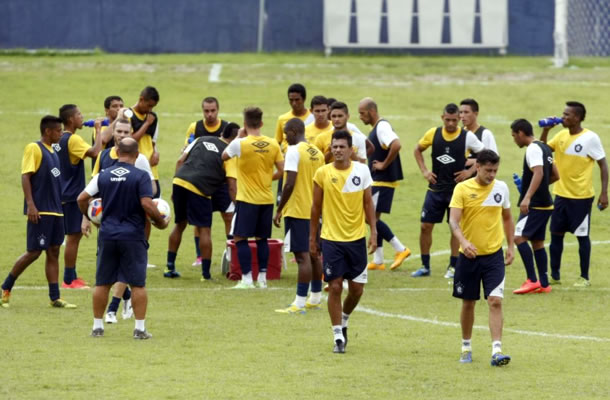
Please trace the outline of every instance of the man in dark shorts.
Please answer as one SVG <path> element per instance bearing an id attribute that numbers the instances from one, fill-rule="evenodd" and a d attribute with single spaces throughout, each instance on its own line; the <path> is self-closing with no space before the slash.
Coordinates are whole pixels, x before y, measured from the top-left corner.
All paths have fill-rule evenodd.
<path id="1" fill-rule="evenodd" d="M 40 126 L 41 137 L 40 141 L 28 144 L 24 151 L 22 162 L 22 186 L 24 194 L 24 213 L 27 217 L 27 241 L 26 252 L 19 257 L 2 285 L 2 292 L 0 304 L 3 308 L 8 308 L 11 292 L 15 282 L 22 272 L 41 255 L 42 251 L 46 252 L 45 270 L 49 288 L 50 306 L 61 308 L 76 308 L 76 306 L 61 299 L 58 281 L 59 268 L 58 259 L 61 245 L 64 239 L 64 232 L 63 211 L 61 201 L 60 165 L 59 158 L 51 145 L 58 143 L 62 134 L 62 120 L 53 116 L 46 116 L 41 119 Z"/>
<path id="2" fill-rule="evenodd" d="M 367 248 L 365 219 L 371 228 L 368 243 L 369 254 L 376 250 L 377 239 L 375 211 L 371 192 L 372 179 L 368 166 L 359 162 L 352 162 L 352 135 L 346 131 L 335 131 L 332 137 L 330 148 L 335 161 L 317 169 L 314 178 L 313 201 L 310 220 L 310 252 L 315 255 L 318 253 L 318 241 L 319 219 L 322 214 L 321 248 L 325 281 L 329 283 L 328 307 L 333 333 L 334 353 L 345 353 L 349 317 L 361 298 L 367 278 Z M 342 305 L 341 300 L 344 279 L 348 280 L 348 293 Z"/>
<path id="3" fill-rule="evenodd" d="M 477 176 L 460 183 L 455 188 L 450 205 L 450 228 L 460 244 L 460 254 L 456 265 L 453 286 L 453 296 L 462 299 L 462 306 L 460 318 L 462 333 L 462 352 L 460 358 L 460 363 L 472 363 L 471 343 L 476 301 L 480 299 L 480 288 L 482 283 L 485 297 L 489 306 L 489 324 L 492 341 L 492 351 L 491 366 L 507 365 L 510 361 L 510 356 L 502 354 L 501 343 L 503 322 L 502 305 L 505 276 L 505 265 L 510 265 L 514 258 L 514 226 L 510 210 L 509 192 L 506 183 L 495 179 L 499 165 L 500 158 L 494 151 L 485 149 L 478 153 L 476 164 Z M 505 235 L 508 243 L 505 260 L 503 256 L 502 243 Z"/>
<path id="4" fill-rule="evenodd" d="M 160 229 L 166 229 L 168 221 L 162 217 L 152 199 L 152 191 L 151 180 L 147 172 L 138 169 L 134 165 L 138 155 L 138 143 L 132 138 L 124 138 L 118 145 L 119 162 L 96 175 L 78 197 L 78 207 L 86 217 L 88 205 L 93 196 L 99 194 L 102 200 L 103 211 L 98 243 L 98 251 L 96 275 L 96 284 L 93 295 L 93 307 L 94 321 L 91 336 L 101 338 L 104 334 L 103 318 L 111 286 L 118 281 L 123 281 L 129 284 L 132 290 L 132 305 L 135 316 L 135 328 L 133 334 L 134 339 L 148 339 L 153 336 L 145 329 L 145 320 L 147 304 L 146 279 L 148 243 L 145 234 L 145 218 L 151 218 L 154 225 Z"/>

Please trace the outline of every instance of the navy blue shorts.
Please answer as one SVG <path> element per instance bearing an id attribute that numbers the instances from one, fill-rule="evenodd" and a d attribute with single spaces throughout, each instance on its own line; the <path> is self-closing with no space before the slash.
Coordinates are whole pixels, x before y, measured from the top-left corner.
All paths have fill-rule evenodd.
<path id="1" fill-rule="evenodd" d="M 73 234 L 80 234 L 82 231 L 81 227 L 82 223 L 83 215 L 78 206 L 77 202 L 70 202 L 62 203 L 62 207 L 64 216 L 63 220 L 64 226 L 64 230 L 66 235 Z"/>
<path id="2" fill-rule="evenodd" d="M 466 300 L 480 300 L 480 287 L 482 281 L 485 299 L 490 296 L 503 297 L 505 273 L 505 267 L 502 248 L 496 252 L 488 255 L 478 256 L 473 259 L 467 258 L 464 254 L 460 252 L 455 269 L 453 292 L 453 296 L 459 298 Z"/>
<path id="3" fill-rule="evenodd" d="M 345 279 L 360 283 L 367 283 L 367 250 L 365 237 L 356 241 L 346 242 L 340 242 L 321 239 L 321 245 L 323 261 L 324 280 L 328 282 L 341 277 Z"/>
<path id="4" fill-rule="evenodd" d="M 310 220 L 290 217 L 284 217 L 284 223 L 286 238 L 285 243 L 288 243 L 287 250 L 295 253 L 304 252 L 309 252 Z"/>
<path id="5" fill-rule="evenodd" d="M 423 205 L 421 215 L 421 223 L 439 223 L 443 222 L 443 217 L 446 215 L 447 222 L 449 218 L 449 206 L 453 192 L 435 192 L 428 189 Z"/>
<path id="6" fill-rule="evenodd" d="M 63 217 L 59 216 L 45 215 L 41 215 L 37 224 L 34 224 L 28 221 L 26 230 L 27 234 L 26 247 L 28 251 L 46 250 L 50 247 L 59 246 L 64 242 L 64 224 Z"/>
<path id="7" fill-rule="evenodd" d="M 217 189 L 214 193 L 211 198 L 212 204 L 212 211 L 217 212 L 226 213 L 234 211 L 234 206 L 230 197 L 228 184 L 225 182 L 221 187 Z"/>
<path id="8" fill-rule="evenodd" d="M 100 240 L 98 243 L 98 251 L 96 277 L 96 286 L 111 285 L 118 281 L 123 282 L 136 287 L 144 287 L 146 282 L 147 260 L 147 254 L 148 244 L 145 240 L 139 241 L 113 240 Z"/>
<path id="9" fill-rule="evenodd" d="M 235 215 L 233 220 L 232 235 L 247 238 L 251 237 L 260 238 L 270 238 L 272 229 L 273 208 L 273 204 L 262 204 L 264 205 L 253 204 L 241 201 L 237 201 L 235 209 Z"/>
<path id="10" fill-rule="evenodd" d="M 379 213 L 385 213 L 389 214 L 391 210 L 392 203 L 395 189 L 391 187 L 379 186 L 372 186 L 372 195 L 373 201 L 375 205 L 375 211 Z"/>
<path id="11" fill-rule="evenodd" d="M 554 208 L 551 219 L 550 230 L 553 233 L 561 233 L 570 232 L 579 237 L 584 237 L 589 236 L 591 211 L 594 197 L 583 199 L 572 199 L 566 198 L 556 195 L 554 202 Z"/>
<path id="12" fill-rule="evenodd" d="M 172 194 L 172 200 L 174 207 L 175 222 L 180 223 L 186 221 L 191 225 L 199 227 L 211 227 L 212 221 L 212 204 L 210 199 L 199 195 L 181 186 L 174 184 Z"/>
<path id="13" fill-rule="evenodd" d="M 553 210 L 548 210 L 530 209 L 527 215 L 520 214 L 516 225 L 515 226 L 515 236 L 519 236 L 527 238 L 529 240 L 545 240 L 546 229 L 548 221 L 552 214 Z"/>

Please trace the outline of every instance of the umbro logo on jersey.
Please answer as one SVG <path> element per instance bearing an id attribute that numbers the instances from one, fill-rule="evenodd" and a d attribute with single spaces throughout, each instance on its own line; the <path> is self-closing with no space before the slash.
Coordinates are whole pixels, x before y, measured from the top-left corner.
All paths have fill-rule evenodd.
<path id="1" fill-rule="evenodd" d="M 118 177 L 122 177 L 124 175 L 128 174 L 130 171 L 122 167 L 120 167 L 110 171 L 110 173 Z"/>
<path id="2" fill-rule="evenodd" d="M 318 154 L 318 150 L 314 149 L 316 148 L 310 147 L 307 150 L 307 152 L 312 156 L 314 156 Z"/>
<path id="3" fill-rule="evenodd" d="M 575 152 L 579 153 L 580 152 L 582 151 L 583 146 L 580 144 L 576 144 L 574 148 Z"/>
<path id="4" fill-rule="evenodd" d="M 477 198 L 477 194 L 476 193 L 472 193 L 468 196 L 472 199 L 473 199 Z"/>
<path id="5" fill-rule="evenodd" d="M 220 152 L 214 143 L 207 142 L 203 142 L 203 144 L 208 151 L 212 151 L 218 153 Z"/>
<path id="6" fill-rule="evenodd" d="M 357 176 L 355 176 L 352 178 L 352 182 L 355 186 L 359 186 L 361 182 L 361 178 Z"/>
<path id="7" fill-rule="evenodd" d="M 54 143 L 51 145 L 54 150 L 58 152 L 59 151 L 61 150 L 61 145 L 60 147 L 59 143 Z"/>
<path id="8" fill-rule="evenodd" d="M 263 141 L 255 141 L 257 142 L 253 142 L 252 145 L 260 149 L 262 149 L 268 146 L 269 144 L 269 142 Z"/>
<path id="9" fill-rule="evenodd" d="M 497 202 L 495 203 L 500 203 L 502 200 L 502 195 L 500 193 L 496 193 L 495 195 L 494 193 L 494 200 Z"/>
<path id="10" fill-rule="evenodd" d="M 455 162 L 456 160 L 449 155 L 447 154 L 443 154 L 445 155 L 438 156 L 436 159 L 443 164 L 449 164 Z"/>
<path id="11" fill-rule="evenodd" d="M 58 177 L 61 173 L 59 169 L 55 167 L 55 168 L 52 169 L 51 172 L 54 177 Z"/>
<path id="12" fill-rule="evenodd" d="M 335 177 L 332 177 L 331 179 L 332 183 L 337 183 L 338 181 L 339 180 Z"/>

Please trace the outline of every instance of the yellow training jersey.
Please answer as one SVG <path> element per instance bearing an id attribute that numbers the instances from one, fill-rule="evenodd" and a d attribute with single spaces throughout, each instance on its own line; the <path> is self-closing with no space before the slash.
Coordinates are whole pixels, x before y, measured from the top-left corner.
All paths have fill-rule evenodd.
<path id="1" fill-rule="evenodd" d="M 236 200 L 246 202 L 252 204 L 273 204 L 274 198 L 271 185 L 275 163 L 284 160 L 278 144 L 274 139 L 262 135 L 260 136 L 248 136 L 244 138 L 233 140 L 225 150 L 229 157 L 237 157 L 237 193 Z"/>
<path id="2" fill-rule="evenodd" d="M 346 130 L 352 137 L 352 149 L 359 159 L 367 159 L 366 150 L 366 138 L 363 134 Z M 332 129 L 321 133 L 315 138 L 314 144 L 317 148 L 321 150 L 323 154 L 331 151 L 332 134 L 335 132 L 334 127 Z M 334 161 L 334 157 L 332 155 L 329 161 L 330 162 Z"/>
<path id="3" fill-rule="evenodd" d="M 554 185 L 554 194 L 567 198 L 578 199 L 590 198 L 595 196 L 592 178 L 594 162 L 605 158 L 605 153 L 598 135 L 588 129 L 584 129 L 579 133 L 571 136 L 568 129 L 563 129 L 546 144 L 554 151 L 554 159 L 557 166 L 560 178 Z"/>
<path id="4" fill-rule="evenodd" d="M 75 133 L 73 133 L 68 140 L 68 150 L 70 161 L 74 166 L 81 160 L 85 159 L 87 151 L 91 148 L 91 145 L 87 144 L 82 137 Z"/>
<path id="5" fill-rule="evenodd" d="M 150 161 L 151 157 L 154 154 L 153 136 L 147 133 L 144 133 L 138 142 L 139 146 L 139 152 L 142 154 Z M 141 124 L 145 121 L 148 115 L 139 113 L 132 107 L 133 115 L 130 120 L 136 118 Z M 159 177 L 157 166 L 150 166 L 156 181 Z M 158 133 L 158 120 L 156 120 L 156 125 L 155 140 Z"/>
<path id="6" fill-rule="evenodd" d="M 504 181 L 495 180 L 489 185 L 483 186 L 477 183 L 475 178 L 471 178 L 456 185 L 449 207 L 462 209 L 462 216 L 459 224 L 465 238 L 477 248 L 477 255 L 484 255 L 493 254 L 501 248 L 504 237 L 502 214 L 502 210 L 510 208 L 509 191 Z"/>
<path id="7" fill-rule="evenodd" d="M 281 147 L 282 153 L 286 151 L 288 144 L 287 144 L 285 135 L 283 131 L 285 125 L 290 119 L 295 118 L 300 118 L 307 126 L 307 123 L 313 120 L 313 116 L 307 108 L 305 114 L 301 116 L 294 115 L 292 110 L 278 117 L 276 125 L 275 138 Z"/>
<path id="8" fill-rule="evenodd" d="M 331 132 L 331 136 L 334 129 L 332 123 L 328 123 L 327 127 L 321 129 L 315 126 L 315 122 L 308 124 L 305 128 L 305 138 L 307 142 L 315 145 L 315 141 L 318 136 L 327 132 Z"/>
<path id="9" fill-rule="evenodd" d="M 237 160 L 236 158 L 232 158 L 224 162 L 224 166 L 226 177 L 229 178 L 237 179 Z"/>
<path id="10" fill-rule="evenodd" d="M 287 148 L 284 166 L 284 184 L 286 181 L 286 172 L 289 171 L 297 172 L 296 182 L 292 193 L 282 212 L 283 216 L 304 219 L 310 219 L 311 209 L 313 197 L 313 178 L 317 169 L 325 164 L 324 159 L 324 155 L 313 145 L 306 142 L 301 142 Z"/>
<path id="11" fill-rule="evenodd" d="M 186 132 L 186 136 L 184 144 L 185 146 L 189 144 L 189 140 L 191 136 L 195 134 L 197 121 L 195 121 L 190 124 Z M 207 125 L 204 120 L 204 126 L 205 128 L 208 132 L 216 134 L 219 129 L 221 128 L 222 124 L 222 120 L 218 119 L 216 124 L 211 126 Z M 223 132 L 218 132 L 219 136 Z"/>
<path id="12" fill-rule="evenodd" d="M 336 169 L 333 163 L 327 164 L 319 168 L 314 175 L 314 181 L 323 191 L 322 220 L 323 220 L 321 238 L 328 240 L 344 242 L 358 240 L 366 236 L 364 204 L 364 191 L 372 185 L 372 179 L 368 166 L 358 162 L 351 162 L 350 167 L 345 170 Z"/>

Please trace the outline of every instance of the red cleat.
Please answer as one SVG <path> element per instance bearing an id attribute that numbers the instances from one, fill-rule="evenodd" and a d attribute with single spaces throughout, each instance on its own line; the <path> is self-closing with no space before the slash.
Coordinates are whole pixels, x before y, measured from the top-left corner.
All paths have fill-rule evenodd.
<path id="1" fill-rule="evenodd" d="M 69 285 L 64 282 L 63 281 L 61 287 L 67 289 L 90 289 L 90 288 L 86 282 L 80 278 L 76 278 L 78 279 L 73 280 L 71 284 L 69 284 Z"/>
<path id="2" fill-rule="evenodd" d="M 548 287 L 542 287 L 542 286 L 536 290 L 536 293 L 549 293 L 553 290 L 552 289 L 551 285 L 546 286 Z"/>
<path id="3" fill-rule="evenodd" d="M 513 294 L 524 294 L 534 292 L 541 288 L 540 281 L 532 282 L 528 278 L 521 286 L 521 287 L 513 291 Z"/>

